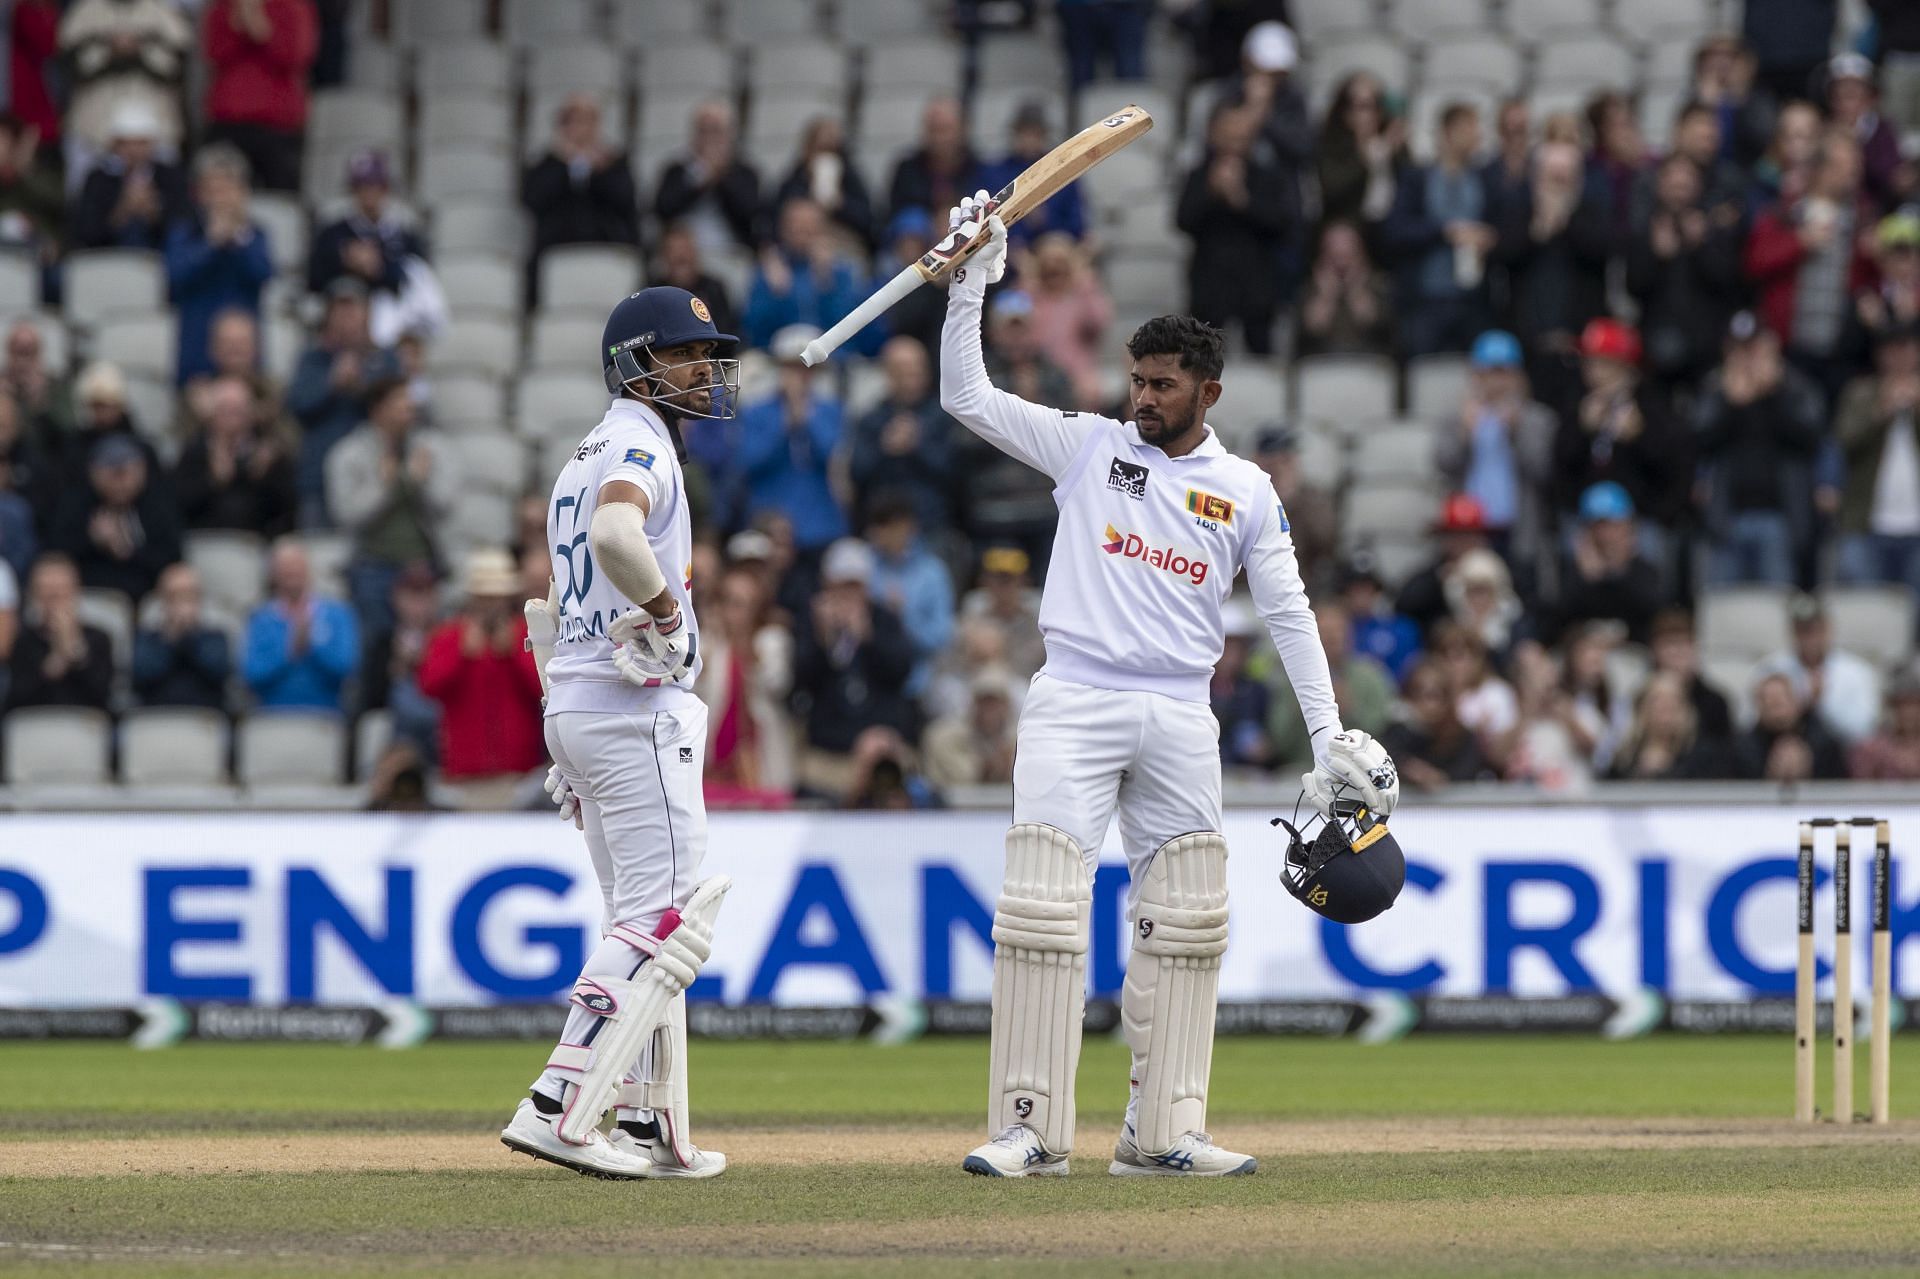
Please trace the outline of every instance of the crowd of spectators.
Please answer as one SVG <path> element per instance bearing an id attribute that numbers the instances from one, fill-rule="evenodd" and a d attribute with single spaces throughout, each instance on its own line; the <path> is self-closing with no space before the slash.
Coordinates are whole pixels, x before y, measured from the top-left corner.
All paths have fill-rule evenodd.
<path id="1" fill-rule="evenodd" d="M 1355 71 L 1309 108 L 1312 64 L 1277 3 L 1179 8 L 1195 71 L 1164 191 L 1148 194 L 1187 242 L 1186 294 L 1163 299 L 1229 330 L 1236 360 L 1315 356 L 1460 357 L 1465 389 L 1431 427 L 1430 473 L 1444 492 L 1425 565 L 1393 575 L 1342 529 L 1370 496 L 1302 463 L 1317 427 L 1267 405 L 1270 424 L 1234 443 L 1268 471 L 1288 512 L 1347 724 L 1381 735 L 1414 788 L 1499 778 L 1562 790 L 1602 778 L 1920 777 L 1920 680 L 1840 650 L 1816 592 L 1830 582 L 1920 585 L 1920 207 L 1920 82 L 1912 55 L 1787 57 L 1771 23 L 1826 13 L 1806 48 L 1834 45 L 1834 5 L 1749 0 L 1743 30 L 1700 43 L 1688 96 L 1650 140 L 1624 92 L 1597 91 L 1581 113 L 1535 115 L 1526 100 L 1444 103 L 1418 138 L 1399 87 Z M 309 90 L 340 83 L 351 51 L 344 4 L 313 0 L 15 0 L 10 112 L 0 118 L 0 249 L 33 263 L 41 297 L 5 299 L 13 312 L 60 305 L 72 251 L 122 247 L 160 254 L 177 343 L 169 420 L 139 420 L 112 348 L 57 364 L 35 317 L 10 323 L 0 381 L 0 705 L 386 711 L 397 751 L 484 804 L 542 764 L 538 694 L 515 601 L 545 591 L 545 485 L 531 467 L 511 536 L 480 545 L 453 535 L 469 486 L 457 423 L 436 400 L 431 352 L 449 328 L 429 227 L 402 199 L 399 158 L 374 148 L 352 156 L 339 189 L 301 190 Z M 798 143 L 785 170 L 755 165 L 725 96 L 691 109 L 684 146 L 640 173 L 591 93 L 565 97 L 518 178 L 529 233 L 517 306 L 539 307 L 542 256 L 578 243 L 639 246 L 649 279 L 693 289 L 766 369 L 734 420 L 686 424 L 688 482 L 698 519 L 693 591 L 708 643 L 699 691 L 713 709 L 707 780 L 715 802 L 928 806 L 944 788 L 1008 782 L 1017 708 L 1042 658 L 1035 618 L 1056 516 L 1048 480 L 962 430 L 940 410 L 934 368 L 944 300 L 922 290 L 816 370 L 798 359 L 806 343 L 941 235 L 948 205 L 979 187 L 997 189 L 1055 142 L 1067 122 L 1052 88 L 1010 115 L 1004 139 L 978 139 L 959 98 L 927 98 L 916 143 L 895 156 L 861 155 L 835 116 L 793 121 Z M 1098 209 L 1073 186 L 1015 228 L 1011 280 L 989 299 L 984 347 L 996 383 L 1035 402 L 1127 416 L 1113 369 L 1121 341 Z M 1213 697 L 1228 767 L 1282 777 L 1309 762 L 1295 698 L 1249 611 L 1234 599 Z M 1702 666 L 1692 612 L 1700 591 L 1746 582 L 1793 589 L 1792 642 L 1729 689 Z M 1067 82 L 1145 75 L 1141 45 L 1153 5 L 1059 3 Z M 277 259 L 254 192 L 294 193 L 313 216 L 295 289 L 304 345 L 277 380 L 263 357 Z M 223 614 L 187 547 L 207 532 L 252 534 L 271 547 L 258 608 Z M 134 619 L 125 652 L 97 621 L 105 599 Z M 310 562 L 318 538 L 349 548 L 338 573 Z"/>

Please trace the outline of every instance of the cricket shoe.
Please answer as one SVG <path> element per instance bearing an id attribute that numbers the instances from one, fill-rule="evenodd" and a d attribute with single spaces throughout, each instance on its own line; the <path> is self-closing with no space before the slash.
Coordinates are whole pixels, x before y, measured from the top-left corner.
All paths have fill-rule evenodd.
<path id="1" fill-rule="evenodd" d="M 691 1163 L 683 1166 L 677 1159 L 670 1144 L 663 1139 L 637 1135 L 627 1130 L 624 1125 L 617 1125 L 607 1139 L 616 1150 L 630 1154 L 646 1162 L 647 1171 L 640 1175 L 650 1179 L 705 1179 L 717 1176 L 727 1168 L 727 1156 L 722 1152 L 704 1150 L 690 1143 Z"/>
<path id="2" fill-rule="evenodd" d="M 588 1143 L 576 1146 L 564 1141 L 554 1129 L 551 1120 L 540 1112 L 530 1098 L 521 1100 L 510 1123 L 501 1131 L 500 1140 L 508 1148 L 587 1176 L 610 1180 L 645 1179 L 653 1175 L 651 1161 L 641 1155 L 614 1147 L 602 1133 L 592 1130 Z"/>
<path id="3" fill-rule="evenodd" d="M 1035 1130 L 1025 1124 L 1015 1124 L 1006 1128 L 988 1142 L 975 1149 L 962 1163 L 963 1170 L 971 1174 L 991 1177 L 1067 1176 L 1069 1171 L 1068 1156 L 1048 1153 Z"/>
<path id="4" fill-rule="evenodd" d="M 1257 1161 L 1252 1157 L 1225 1150 L 1213 1145 L 1208 1133 L 1191 1131 L 1178 1138 L 1165 1153 L 1146 1155 L 1137 1146 L 1133 1129 L 1129 1124 L 1117 1144 L 1109 1172 L 1113 1176 L 1170 1176 L 1213 1177 L 1251 1175 L 1256 1171 Z"/>

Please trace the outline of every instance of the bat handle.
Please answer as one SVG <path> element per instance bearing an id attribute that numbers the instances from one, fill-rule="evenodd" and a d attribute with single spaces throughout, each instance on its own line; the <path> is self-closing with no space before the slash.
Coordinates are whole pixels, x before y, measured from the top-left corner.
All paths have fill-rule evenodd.
<path id="1" fill-rule="evenodd" d="M 817 366 L 848 340 L 922 284 L 923 279 L 916 267 L 909 265 L 818 338 L 809 343 L 801 353 L 801 361 L 809 367 Z"/>

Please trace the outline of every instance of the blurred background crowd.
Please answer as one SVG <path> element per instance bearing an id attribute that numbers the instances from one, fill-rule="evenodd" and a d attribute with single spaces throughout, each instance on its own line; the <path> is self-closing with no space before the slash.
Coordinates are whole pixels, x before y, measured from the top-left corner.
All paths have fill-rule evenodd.
<path id="1" fill-rule="evenodd" d="M 1896 0 L 239 0 L 235 0 L 11 0 L 0 155 L 0 739 L 15 802 L 79 793 L 166 800 L 241 787 L 261 803 L 518 804 L 545 762 L 519 600 L 547 589 L 546 494 L 560 462 L 606 408 L 594 352 L 609 305 L 645 282 L 689 287 L 745 342 L 739 416 L 686 426 L 714 804 L 920 806 L 1010 778 L 1014 717 L 1042 654 L 1034 621 L 1055 517 L 1047 479 L 983 445 L 939 410 L 935 365 L 945 298 L 923 290 L 814 371 L 798 351 L 945 231 L 946 207 L 979 187 L 996 190 L 1070 131 L 1131 100 L 1151 108 L 1157 129 L 1015 227 L 1013 271 L 989 301 L 985 343 L 995 381 L 1032 401 L 1126 417 L 1124 339 L 1147 316 L 1184 308 L 1228 331 L 1226 393 L 1209 422 L 1271 475 L 1289 515 L 1348 725 L 1381 735 L 1414 788 L 1494 780 L 1569 791 L 1610 779 L 1920 778 L 1920 680 L 1910 667 L 1920 569 L 1920 207 L 1920 10 Z M 1249 607 L 1235 599 L 1213 693 L 1225 764 L 1286 791 L 1310 758 L 1298 708 Z"/>

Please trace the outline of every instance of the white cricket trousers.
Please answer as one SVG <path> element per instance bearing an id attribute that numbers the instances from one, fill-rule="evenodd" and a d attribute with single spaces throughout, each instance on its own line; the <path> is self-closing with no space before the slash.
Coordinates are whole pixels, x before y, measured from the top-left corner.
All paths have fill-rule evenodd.
<path id="1" fill-rule="evenodd" d="M 1082 850 L 1090 876 L 1116 810 L 1132 884 L 1138 886 L 1155 851 L 1180 834 L 1221 830 L 1222 804 L 1217 722 L 1209 706 L 1148 692 L 1107 690 L 1060 680 L 1043 672 L 1034 677 L 1018 724 L 1014 777 L 1014 823 L 1044 823 L 1066 832 Z M 1127 915 L 1133 915 L 1136 889 L 1129 887 Z"/>

